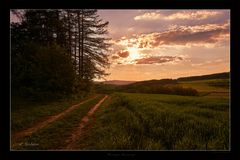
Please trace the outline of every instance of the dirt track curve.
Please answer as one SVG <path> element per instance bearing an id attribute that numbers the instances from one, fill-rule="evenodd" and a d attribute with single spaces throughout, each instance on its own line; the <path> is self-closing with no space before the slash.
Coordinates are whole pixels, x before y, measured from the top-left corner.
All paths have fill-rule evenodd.
<path id="1" fill-rule="evenodd" d="M 65 149 L 75 149 L 75 145 L 76 145 L 75 143 L 80 137 L 82 135 L 83 129 L 89 120 L 89 119 L 92 115 L 98 108 L 108 97 L 108 95 L 104 95 L 106 96 L 100 100 L 95 106 L 90 109 L 90 110 L 82 119 L 75 131 L 74 130 L 70 138 L 66 141 L 68 145 L 67 145 Z"/>
<path id="2" fill-rule="evenodd" d="M 11 138 L 12 143 L 12 147 L 15 147 L 17 145 L 17 141 L 21 138 L 27 136 L 28 136 L 41 129 L 45 127 L 51 123 L 61 118 L 68 113 L 71 112 L 77 108 L 81 105 L 97 97 L 97 95 L 92 97 L 91 97 L 86 100 L 83 101 L 77 104 L 72 106 L 60 113 L 56 115 L 52 116 L 50 116 L 47 120 L 43 121 L 42 121 L 38 123 L 32 127 L 26 129 L 22 131 L 18 132 L 13 135 L 12 136 L 12 140 Z"/>

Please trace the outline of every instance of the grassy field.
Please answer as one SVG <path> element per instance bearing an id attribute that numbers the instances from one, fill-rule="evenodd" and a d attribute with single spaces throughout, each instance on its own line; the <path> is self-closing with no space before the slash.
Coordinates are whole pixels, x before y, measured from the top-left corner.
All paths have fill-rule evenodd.
<path id="1" fill-rule="evenodd" d="M 229 80 L 219 79 L 217 80 L 185 81 L 179 84 L 185 87 L 190 87 L 198 90 L 200 96 L 189 96 L 162 94 L 127 93 L 121 92 L 109 93 L 109 97 L 93 115 L 89 122 L 85 127 L 85 132 L 76 142 L 77 150 L 229 150 Z M 13 149 L 36 150 L 61 150 L 66 148 L 68 138 L 78 126 L 82 118 L 104 95 L 99 96 L 83 104 L 75 110 L 67 114 L 62 118 L 54 122 L 48 126 L 36 132 L 31 135 L 21 139 L 19 145 Z M 39 121 L 46 119 L 47 117 L 58 113 L 86 98 L 80 97 L 43 104 L 28 103 L 19 101 L 14 101 L 12 108 L 12 132 L 16 132 L 32 126 Z"/>
<path id="2" fill-rule="evenodd" d="M 160 94 L 148 94 L 126 93 L 116 93 L 111 96 L 97 112 L 95 115 L 95 121 L 93 122 L 93 128 L 86 136 L 79 140 L 79 148 L 86 150 L 170 150 L 229 150 L 229 102 L 228 91 L 227 87 L 211 86 L 208 84 L 215 84 L 217 80 L 209 80 L 207 81 L 195 81 L 181 83 L 184 85 L 190 86 L 199 90 L 200 93 L 207 93 L 197 97 L 189 96 L 168 95 Z M 214 93 L 223 92 L 221 97 L 209 93 Z"/>
<path id="3" fill-rule="evenodd" d="M 190 81 L 180 81 L 180 85 L 182 85 L 184 87 L 191 87 L 195 89 L 203 95 L 210 95 L 214 96 L 215 95 L 219 96 L 219 95 L 223 97 L 228 97 L 229 95 L 229 79 L 214 79 L 212 80 L 208 80 Z"/>
<path id="4" fill-rule="evenodd" d="M 61 119 L 56 121 L 48 126 L 34 133 L 30 136 L 28 136 L 24 138 L 22 138 L 18 146 L 13 149 L 28 150 L 50 150 L 63 149 L 66 145 L 66 141 L 69 136 L 71 136 L 72 131 L 77 127 L 83 117 L 84 116 L 85 116 L 92 106 L 94 106 L 99 100 L 103 98 L 103 95 L 99 95 L 98 97 L 83 104 L 78 108 L 72 112 L 68 113 L 62 118 Z"/>
<path id="5" fill-rule="evenodd" d="M 88 98 L 92 96 L 91 95 L 85 96 L 77 96 L 76 94 L 76 96 L 68 98 L 62 99 L 57 100 L 59 101 L 49 102 L 35 102 L 23 100 L 16 97 L 13 97 L 11 103 L 11 129 L 12 133 L 14 133 L 32 126 L 39 121 L 43 121 L 44 120 L 50 116 L 54 115 L 63 111 L 69 107 L 73 105 L 78 103 L 83 100 Z"/>

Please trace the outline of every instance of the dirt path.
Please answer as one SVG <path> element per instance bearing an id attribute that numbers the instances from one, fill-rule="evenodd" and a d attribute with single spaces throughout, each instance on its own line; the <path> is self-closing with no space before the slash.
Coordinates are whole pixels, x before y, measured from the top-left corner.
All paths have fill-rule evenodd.
<path id="1" fill-rule="evenodd" d="M 70 138 L 66 140 L 67 145 L 68 144 L 65 149 L 74 149 L 75 147 L 75 145 L 76 139 L 77 141 L 82 134 L 83 133 L 83 129 L 86 125 L 89 120 L 89 119 L 92 115 L 98 108 L 108 97 L 108 95 L 104 95 L 106 96 L 98 102 L 95 106 L 91 108 L 89 112 L 83 117 L 78 127 L 77 128 L 72 134 Z"/>
<path id="2" fill-rule="evenodd" d="M 91 97 L 86 100 L 83 101 L 77 104 L 72 106 L 60 113 L 56 115 L 52 116 L 51 116 L 46 120 L 38 123 L 32 127 L 28 128 L 24 130 L 14 134 L 14 136 L 13 134 L 11 140 L 12 144 L 12 147 L 14 147 L 18 144 L 16 142 L 21 138 L 27 136 L 28 136 L 37 131 L 45 127 L 51 123 L 61 118 L 68 113 L 71 112 L 77 108 L 81 105 L 91 100 L 92 100 L 97 97 L 97 95 L 92 97 Z"/>

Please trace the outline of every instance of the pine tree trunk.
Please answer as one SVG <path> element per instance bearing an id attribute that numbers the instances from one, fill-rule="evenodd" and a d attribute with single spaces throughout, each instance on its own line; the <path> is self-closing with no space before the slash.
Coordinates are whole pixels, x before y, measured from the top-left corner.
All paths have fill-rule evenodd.
<path id="1" fill-rule="evenodd" d="M 76 71 L 77 65 L 77 40 L 76 35 L 77 37 L 77 33 L 75 30 L 75 37 L 74 35 L 75 39 L 75 43 L 74 50 L 75 48 L 74 52 L 75 50 L 74 57 L 74 66 Z"/>
<path id="2" fill-rule="evenodd" d="M 69 42 L 68 40 L 69 46 L 68 45 L 69 49 L 69 52 L 70 58 L 72 53 L 71 52 L 71 24 L 70 20 L 71 20 L 69 11 L 67 12 L 68 18 L 68 28 Z"/>
<path id="3" fill-rule="evenodd" d="M 80 14 L 81 13 L 77 12 L 78 26 L 78 74 L 80 78 L 80 76 L 82 71 L 81 70 L 81 47 L 82 49 L 81 45 L 80 40 L 81 42 L 81 31 L 80 18 Z"/>
<path id="4" fill-rule="evenodd" d="M 83 79 L 83 58 L 84 44 L 83 45 L 84 39 L 84 35 L 83 37 L 84 32 L 83 31 L 84 31 L 83 16 L 84 14 L 82 9 L 81 22 L 82 27 L 81 28 L 82 32 L 80 33 L 82 33 L 81 36 L 81 47 L 82 45 L 81 53 L 81 71 L 82 69 L 81 74 L 81 79 Z"/>

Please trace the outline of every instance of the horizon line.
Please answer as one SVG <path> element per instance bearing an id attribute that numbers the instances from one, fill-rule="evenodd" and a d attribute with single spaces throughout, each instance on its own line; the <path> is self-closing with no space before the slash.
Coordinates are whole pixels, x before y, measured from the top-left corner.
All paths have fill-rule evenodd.
<path id="1" fill-rule="evenodd" d="M 201 76 L 210 75 L 217 74 L 226 73 L 230 73 L 230 71 L 225 71 L 227 72 L 220 72 L 208 74 L 196 75 L 185 76 L 174 78 L 165 78 L 155 79 L 151 79 L 137 80 L 129 80 L 117 79 L 103 80 L 94 80 L 95 82 L 99 82 L 114 81 L 135 81 L 133 82 L 144 81 L 155 80 L 170 79 L 177 80 L 175 79 L 190 77 Z"/>

